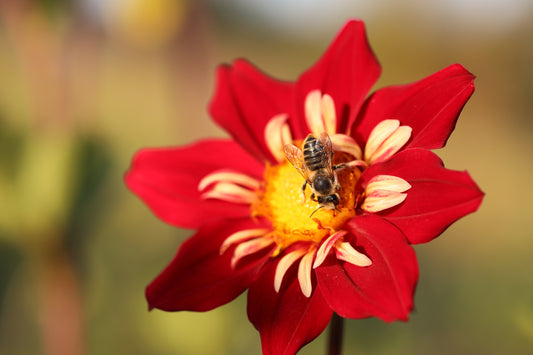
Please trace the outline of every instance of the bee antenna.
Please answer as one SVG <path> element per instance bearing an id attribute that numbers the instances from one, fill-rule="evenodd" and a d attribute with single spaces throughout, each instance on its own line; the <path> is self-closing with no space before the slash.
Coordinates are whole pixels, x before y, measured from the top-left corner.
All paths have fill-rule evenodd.
<path id="1" fill-rule="evenodd" d="M 313 211 L 309 217 L 310 218 L 319 210 L 325 206 L 320 206 L 315 210 Z"/>

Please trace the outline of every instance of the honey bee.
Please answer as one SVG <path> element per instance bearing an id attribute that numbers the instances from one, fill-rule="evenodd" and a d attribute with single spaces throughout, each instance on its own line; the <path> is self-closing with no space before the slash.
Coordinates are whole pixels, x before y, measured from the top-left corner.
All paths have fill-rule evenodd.
<path id="1" fill-rule="evenodd" d="M 308 184 L 312 190 L 311 199 L 317 202 L 320 206 L 312 213 L 310 217 L 321 208 L 340 211 L 336 208 L 340 201 L 340 197 L 338 192 L 340 188 L 337 178 L 336 170 L 344 168 L 344 164 L 336 165 L 332 164 L 333 151 L 331 140 L 327 133 L 323 132 L 317 137 L 311 134 L 306 137 L 302 146 L 303 151 L 291 143 L 284 146 L 284 152 L 288 160 L 299 172 L 304 177 L 305 181 L 302 187 L 302 203 L 305 203 L 305 189 Z"/>

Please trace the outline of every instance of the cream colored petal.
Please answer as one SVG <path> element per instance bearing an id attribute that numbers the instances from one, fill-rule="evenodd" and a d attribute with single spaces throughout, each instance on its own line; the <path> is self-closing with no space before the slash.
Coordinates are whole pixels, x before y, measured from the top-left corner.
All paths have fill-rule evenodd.
<path id="1" fill-rule="evenodd" d="M 373 191 L 380 190 L 384 190 L 394 192 L 404 192 L 410 189 L 411 185 L 403 179 L 396 176 L 388 175 L 377 175 L 372 178 L 369 182 L 365 190 L 367 194 L 372 194 Z"/>
<path id="2" fill-rule="evenodd" d="M 364 254 L 356 250 L 347 242 L 341 243 L 336 243 L 336 255 L 337 259 L 342 260 L 357 266 L 366 267 L 371 265 L 372 261 Z"/>
<path id="3" fill-rule="evenodd" d="M 260 182 L 256 179 L 244 174 L 227 170 L 219 170 L 207 175 L 202 179 L 198 185 L 198 190 L 201 191 L 203 190 L 211 184 L 215 183 L 224 182 L 236 184 L 246 187 L 250 189 L 255 190 L 260 187 Z"/>
<path id="4" fill-rule="evenodd" d="M 240 243 L 244 241 L 266 235 L 270 231 L 267 229 L 259 228 L 257 229 L 252 229 L 242 230 L 234 233 L 225 239 L 221 246 L 219 251 L 221 256 L 231 245 L 236 243 Z"/>
<path id="5" fill-rule="evenodd" d="M 234 254 L 231 260 L 231 267 L 234 268 L 241 259 L 247 256 L 255 253 L 273 244 L 274 240 L 268 237 L 259 237 L 261 238 L 252 239 L 242 243 L 238 245 L 235 249 Z"/>
<path id="6" fill-rule="evenodd" d="M 366 161 L 370 161 L 370 159 L 381 145 L 400 125 L 399 120 L 392 119 L 388 119 L 382 121 L 376 125 L 370 134 L 365 147 L 364 158 Z"/>
<path id="7" fill-rule="evenodd" d="M 281 150 L 283 152 L 283 156 L 284 156 L 283 147 L 285 145 L 292 142 L 292 134 L 288 123 L 286 123 L 282 125 L 281 130 L 281 139 L 282 143 Z"/>
<path id="8" fill-rule="evenodd" d="M 330 136 L 331 140 L 335 151 L 339 151 L 347 153 L 351 155 L 358 160 L 362 160 L 362 151 L 360 147 L 355 140 L 351 137 L 344 134 L 335 134 Z"/>
<path id="9" fill-rule="evenodd" d="M 317 252 L 315 260 L 312 268 L 316 268 L 320 266 L 324 261 L 329 253 L 331 249 L 340 238 L 347 234 L 347 232 L 345 231 L 338 231 L 326 239 L 320 246 Z"/>
<path id="10" fill-rule="evenodd" d="M 388 159 L 401 149 L 407 142 L 410 139 L 412 130 L 410 126 L 400 126 L 391 134 L 371 156 L 368 161 L 372 164 L 382 162 Z"/>
<path id="11" fill-rule="evenodd" d="M 218 199 L 223 200 L 229 202 L 241 204 L 250 204 L 254 202 L 257 198 L 256 193 L 240 186 L 230 183 L 220 182 L 215 185 L 213 189 L 206 192 L 200 196 L 204 199 Z"/>
<path id="12" fill-rule="evenodd" d="M 329 94 L 323 94 L 321 101 L 321 110 L 326 133 L 331 136 L 336 133 L 336 129 L 337 121 L 335 107 L 333 99 Z"/>
<path id="13" fill-rule="evenodd" d="M 292 142 L 292 138 L 289 126 L 287 123 L 288 115 L 283 113 L 284 114 L 279 114 L 270 119 L 265 128 L 265 141 L 269 149 L 278 162 L 282 162 L 285 161 L 285 157 L 283 149 L 284 145 Z"/>
<path id="14" fill-rule="evenodd" d="M 297 249 L 282 257 L 277 266 L 274 279 L 274 287 L 276 292 L 279 292 L 283 278 L 286 272 L 294 262 L 303 256 L 308 250 L 302 249 Z"/>
<path id="15" fill-rule="evenodd" d="M 381 211 L 395 206 L 403 202 L 407 197 L 406 193 L 393 192 L 384 190 L 375 190 L 372 194 L 367 196 L 361 206 L 362 209 L 368 212 L 373 213 Z"/>
<path id="16" fill-rule="evenodd" d="M 298 273 L 298 278 L 301 290 L 305 297 L 310 297 L 312 292 L 312 280 L 311 276 L 312 266 L 312 262 L 314 254 L 314 251 L 308 251 L 302 258 L 299 264 Z"/>
<path id="17" fill-rule="evenodd" d="M 321 100 L 321 94 L 320 90 L 312 90 L 307 96 L 305 102 L 305 112 L 306 122 L 310 130 L 314 135 L 318 136 L 322 132 L 324 132 L 326 128 L 322 119 Z"/>
<path id="18" fill-rule="evenodd" d="M 343 163 L 346 167 L 347 168 L 363 167 L 367 167 L 368 166 L 366 162 L 361 160 L 354 160 L 349 162 Z"/>

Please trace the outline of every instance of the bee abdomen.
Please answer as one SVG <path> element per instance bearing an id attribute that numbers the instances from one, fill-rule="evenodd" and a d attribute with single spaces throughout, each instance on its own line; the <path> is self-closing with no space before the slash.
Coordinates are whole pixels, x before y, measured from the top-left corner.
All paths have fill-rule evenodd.
<path id="1" fill-rule="evenodd" d="M 313 136 L 309 136 L 304 143 L 303 150 L 303 154 L 305 163 L 309 170 L 314 171 L 319 170 L 324 168 L 324 156 L 326 153 L 324 148 L 322 144 Z"/>
<path id="2" fill-rule="evenodd" d="M 324 159 L 319 156 L 316 156 L 312 157 L 306 157 L 305 159 L 305 163 L 310 171 L 316 171 L 325 168 L 323 160 Z"/>

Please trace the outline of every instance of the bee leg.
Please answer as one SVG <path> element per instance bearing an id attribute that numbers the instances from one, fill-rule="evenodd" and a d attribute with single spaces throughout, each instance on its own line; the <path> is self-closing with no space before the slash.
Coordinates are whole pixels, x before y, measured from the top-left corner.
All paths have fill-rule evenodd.
<path id="1" fill-rule="evenodd" d="M 332 167 L 334 171 L 341 170 L 345 169 L 347 167 L 346 164 L 343 163 L 335 165 Z"/>
<path id="2" fill-rule="evenodd" d="M 305 204 L 306 198 L 305 194 L 305 190 L 307 185 L 307 181 L 306 180 L 302 186 L 302 190 L 301 194 L 302 198 L 302 205 Z"/>

